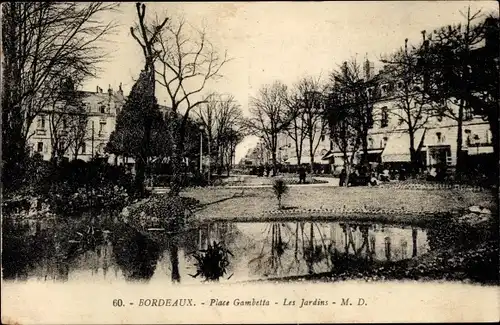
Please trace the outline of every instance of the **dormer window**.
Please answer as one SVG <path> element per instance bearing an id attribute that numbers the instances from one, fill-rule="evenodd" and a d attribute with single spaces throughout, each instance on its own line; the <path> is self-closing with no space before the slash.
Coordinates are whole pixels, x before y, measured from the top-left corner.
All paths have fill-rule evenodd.
<path id="1" fill-rule="evenodd" d="M 387 89 L 388 89 L 387 85 L 383 85 L 381 88 L 381 96 L 385 96 L 387 93 Z"/>
<path id="2" fill-rule="evenodd" d="M 373 93 L 373 88 L 368 88 L 367 91 L 367 95 L 370 99 L 372 97 Z"/>

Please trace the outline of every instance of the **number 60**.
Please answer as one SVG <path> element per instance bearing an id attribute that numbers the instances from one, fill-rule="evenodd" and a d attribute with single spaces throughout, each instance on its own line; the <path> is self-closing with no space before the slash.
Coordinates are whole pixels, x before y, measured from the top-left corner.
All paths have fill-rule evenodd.
<path id="1" fill-rule="evenodd" d="M 120 299 L 114 299 L 113 302 L 113 306 L 115 307 L 119 307 L 123 306 L 123 301 Z"/>

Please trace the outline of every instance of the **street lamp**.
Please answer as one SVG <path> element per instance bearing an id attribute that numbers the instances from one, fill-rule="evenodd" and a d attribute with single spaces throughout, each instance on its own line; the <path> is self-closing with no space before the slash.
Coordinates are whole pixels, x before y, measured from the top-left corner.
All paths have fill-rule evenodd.
<path id="1" fill-rule="evenodd" d="M 200 132 L 200 166 L 199 164 L 200 174 L 204 173 L 203 172 L 203 138 L 204 126 L 202 125 L 201 124 L 199 128 Z"/>

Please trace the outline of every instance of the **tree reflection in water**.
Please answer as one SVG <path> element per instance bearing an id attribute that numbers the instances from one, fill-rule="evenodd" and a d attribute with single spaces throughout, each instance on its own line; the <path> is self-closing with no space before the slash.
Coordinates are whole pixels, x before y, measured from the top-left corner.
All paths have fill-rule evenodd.
<path id="1" fill-rule="evenodd" d="M 148 281 L 153 275 L 160 256 L 161 250 L 158 242 L 134 229 L 126 225 L 122 225 L 115 230 L 113 241 L 113 253 L 117 264 L 121 269 L 126 279 L 132 281 Z M 178 259 L 176 263 L 178 264 Z"/>
<path id="2" fill-rule="evenodd" d="M 42 221 L 14 221 L 9 218 L 4 218 L 3 226 L 2 265 L 4 279 L 27 279 L 28 275 L 34 273 L 46 280 L 51 279 L 59 281 L 68 281 L 71 266 L 75 260 L 85 252 L 95 250 L 100 241 L 95 235 L 89 236 L 84 228 L 77 224 L 73 224 L 70 220 L 45 222 L 45 228 L 42 229 Z"/>
<path id="3" fill-rule="evenodd" d="M 248 262 L 248 266 L 258 272 L 262 272 L 266 276 L 274 276 L 283 272 L 282 256 L 283 256 L 289 247 L 289 244 L 292 233 L 286 224 L 277 222 L 278 223 L 271 223 L 267 224 L 264 230 L 265 236 L 262 242 L 262 247 L 257 256 L 253 258 Z M 283 233 L 284 231 L 289 238 L 286 242 L 283 238 Z"/>

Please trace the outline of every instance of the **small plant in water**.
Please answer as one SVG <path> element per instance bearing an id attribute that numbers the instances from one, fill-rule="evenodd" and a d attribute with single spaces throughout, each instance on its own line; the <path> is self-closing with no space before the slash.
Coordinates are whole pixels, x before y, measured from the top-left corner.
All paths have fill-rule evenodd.
<path id="1" fill-rule="evenodd" d="M 227 273 L 227 268 L 230 264 L 229 260 L 229 256 L 234 256 L 231 252 L 221 244 L 214 241 L 212 245 L 208 244 L 207 250 L 200 250 L 191 255 L 197 260 L 195 264 L 197 269 L 197 273 L 191 276 L 195 278 L 200 275 L 208 281 L 217 281 L 223 276 Z"/>
<path id="2" fill-rule="evenodd" d="M 283 179 L 275 179 L 273 183 L 273 191 L 278 201 L 278 208 L 282 210 L 282 197 L 287 193 L 289 189 L 287 184 L 286 183 Z"/>

